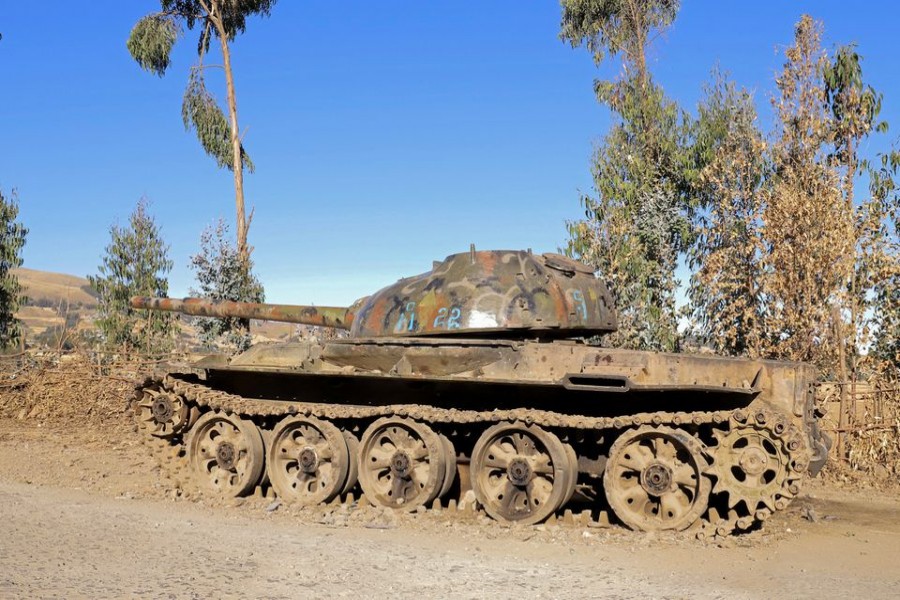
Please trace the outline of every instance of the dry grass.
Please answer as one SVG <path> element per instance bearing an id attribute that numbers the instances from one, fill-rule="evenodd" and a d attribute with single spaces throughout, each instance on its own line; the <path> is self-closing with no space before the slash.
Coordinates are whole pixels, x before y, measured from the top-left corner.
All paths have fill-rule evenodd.
<path id="1" fill-rule="evenodd" d="M 80 303 L 86 307 L 96 307 L 97 300 L 83 288 L 90 283 L 84 278 L 71 275 L 47 272 L 23 268 L 13 269 L 25 291 L 25 295 L 33 301 L 45 301 L 55 306 Z"/>
<path id="2" fill-rule="evenodd" d="M 134 383 L 138 370 L 126 363 L 109 368 L 96 365 L 85 356 L 76 354 L 43 356 L 31 354 L 3 358 L 0 362 L 0 417 L 47 424 L 70 426 L 86 426 L 100 428 L 131 428 L 131 422 L 126 417 L 134 391 Z"/>
<path id="3" fill-rule="evenodd" d="M 25 323 L 30 333 L 34 335 L 38 335 L 49 328 L 62 325 L 65 321 L 63 317 L 54 309 L 46 307 L 30 306 L 21 307 L 16 316 Z"/>
<path id="4" fill-rule="evenodd" d="M 849 428 L 845 440 L 847 462 L 852 469 L 882 478 L 897 479 L 900 474 L 900 392 L 892 382 L 886 382 L 881 388 L 872 390 L 857 402 L 864 408 L 862 414 L 857 416 L 855 426 Z"/>

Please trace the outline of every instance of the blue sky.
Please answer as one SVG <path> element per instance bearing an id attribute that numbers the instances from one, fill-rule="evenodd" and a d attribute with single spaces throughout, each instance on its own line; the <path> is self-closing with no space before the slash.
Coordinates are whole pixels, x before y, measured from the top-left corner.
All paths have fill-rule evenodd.
<path id="1" fill-rule="evenodd" d="M 254 19 L 232 49 L 240 114 L 247 148 L 258 169 L 245 180 L 248 205 L 256 208 L 250 232 L 257 272 L 271 302 L 345 304 L 405 276 L 429 269 L 432 260 L 469 248 L 527 248 L 550 252 L 565 244 L 565 221 L 580 216 L 579 191 L 591 189 L 589 165 L 592 147 L 609 126 L 609 115 L 592 97 L 592 79 L 617 72 L 617 63 L 596 68 L 586 50 L 575 50 L 558 40 L 559 6 L 554 1 L 281 1 L 268 19 Z M 134 21 L 159 6 L 150 0 L 41 3 L 0 2 L 0 188 L 18 188 L 22 219 L 31 230 L 24 253 L 25 267 L 82 275 L 96 272 L 112 223 L 124 223 L 140 196 L 147 196 L 176 263 L 170 281 L 172 295 L 186 295 L 192 280 L 188 257 L 197 252 L 200 232 L 220 216 L 233 224 L 232 174 L 219 170 L 180 121 L 181 96 L 195 53 L 195 34 L 189 31 L 179 43 L 170 72 L 161 79 L 139 70 L 124 46 Z M 869 152 L 883 150 L 900 132 L 900 70 L 896 65 L 900 3 L 882 2 L 848 10 L 846 2 L 685 2 L 674 25 L 651 51 L 651 69 L 670 95 L 692 111 L 715 63 L 756 93 L 764 125 L 771 118 L 767 100 L 799 14 L 809 12 L 826 23 L 826 47 L 856 41 L 868 80 L 885 94 L 883 116 L 895 126 L 885 139 L 870 143 Z M 224 99 L 218 71 L 207 73 L 211 87 Z"/>

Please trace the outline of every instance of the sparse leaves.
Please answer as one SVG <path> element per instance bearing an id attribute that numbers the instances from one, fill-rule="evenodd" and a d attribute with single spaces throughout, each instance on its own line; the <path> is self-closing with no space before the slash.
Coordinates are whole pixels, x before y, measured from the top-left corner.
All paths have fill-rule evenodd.
<path id="1" fill-rule="evenodd" d="M 205 86 L 202 69 L 192 68 L 182 105 L 182 117 L 185 128 L 189 131 L 193 129 L 207 154 L 215 159 L 219 167 L 233 170 L 234 165 L 230 125 L 218 104 Z M 241 154 L 244 165 L 252 174 L 255 167 L 241 144 Z"/>
<path id="2" fill-rule="evenodd" d="M 170 15 L 159 13 L 149 15 L 142 18 L 133 27 L 126 45 L 132 56 L 141 67 L 161 77 L 170 65 L 170 57 L 172 49 L 179 33 L 178 22 Z"/>
<path id="3" fill-rule="evenodd" d="M 171 50 L 183 23 L 188 30 L 199 29 L 197 44 L 198 62 L 192 67 L 182 105 L 182 116 L 186 129 L 195 131 L 205 152 L 212 157 L 220 168 L 225 167 L 232 171 L 234 178 L 238 247 L 243 263 L 249 263 L 250 246 L 247 241 L 249 221 L 245 216 L 243 181 L 244 169 L 253 172 L 254 167 L 242 145 L 242 136 L 238 122 L 236 94 L 231 65 L 229 45 L 236 35 L 245 30 L 247 18 L 252 15 L 268 16 L 277 0 L 160 0 L 161 11 L 142 18 L 134 27 L 127 43 L 128 49 L 140 66 L 161 76 L 169 66 Z M 213 37 L 220 41 L 227 94 L 228 119 L 208 90 L 203 79 L 204 60 Z"/>
<path id="4" fill-rule="evenodd" d="M 219 219 L 214 226 L 206 228 L 201 235 L 199 253 L 191 257 L 191 268 L 195 271 L 200 290 L 192 290 L 192 295 L 215 300 L 228 300 L 246 302 L 263 302 L 264 298 L 263 286 L 252 273 L 252 263 L 244 265 L 237 249 L 229 240 L 228 227 L 223 219 Z M 245 320 L 231 318 L 223 319 L 201 318 L 196 321 L 200 329 L 203 342 L 209 347 L 237 351 L 245 350 L 250 344 L 249 328 Z"/>
<path id="5" fill-rule="evenodd" d="M 864 349 L 870 346 L 874 331 L 872 319 L 874 309 L 873 302 L 879 295 L 872 292 L 896 275 L 892 273 L 897 260 L 887 225 L 893 211 L 891 204 L 893 180 L 885 162 L 880 170 L 874 167 L 860 153 L 862 143 L 871 133 L 887 131 L 887 123 L 878 120 L 881 107 L 881 94 L 864 82 L 861 60 L 853 45 L 839 47 L 833 59 L 824 68 L 825 92 L 832 119 L 833 149 L 828 159 L 841 178 L 841 192 L 848 209 L 853 214 L 851 226 L 854 256 L 852 269 L 845 284 L 841 319 L 846 321 L 840 342 L 846 347 L 851 379 L 855 380 Z M 856 180 L 861 173 L 868 175 L 870 186 L 868 198 L 856 199 Z"/>

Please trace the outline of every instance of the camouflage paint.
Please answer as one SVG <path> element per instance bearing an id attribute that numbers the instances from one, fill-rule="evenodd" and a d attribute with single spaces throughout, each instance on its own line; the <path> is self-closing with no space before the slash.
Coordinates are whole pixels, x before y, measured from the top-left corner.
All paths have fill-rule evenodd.
<path id="1" fill-rule="evenodd" d="M 558 254 L 535 255 L 528 251 L 476 251 L 451 255 L 428 272 L 404 279 L 356 302 L 349 308 L 241 303 L 198 299 L 133 298 L 132 307 L 181 312 L 198 316 L 233 317 L 291 322 L 348 329 L 354 338 L 490 334 L 495 337 L 537 336 L 558 338 L 584 336 L 615 331 L 616 316 L 609 291 L 588 266 Z"/>
<path id="2" fill-rule="evenodd" d="M 207 300 L 200 298 L 187 298 L 183 299 L 163 298 L 133 297 L 130 303 L 132 308 L 178 312 L 195 316 L 225 318 L 229 317 L 298 323 L 347 329 L 352 325 L 353 315 L 348 308 L 265 304 Z"/>
<path id="3" fill-rule="evenodd" d="M 377 292 L 361 303 L 351 330 L 352 337 L 421 336 L 483 334 L 541 334 L 553 337 L 570 337 L 609 332 L 616 330 L 616 318 L 609 291 L 588 266 L 560 255 L 551 254 L 535 255 L 527 251 L 471 251 L 449 256 L 427 273 L 403 279 Z"/>

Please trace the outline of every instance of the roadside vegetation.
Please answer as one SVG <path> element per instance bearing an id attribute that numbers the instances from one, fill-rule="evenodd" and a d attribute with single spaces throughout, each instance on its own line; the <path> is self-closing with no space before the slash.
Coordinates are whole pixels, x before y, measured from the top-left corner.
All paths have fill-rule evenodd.
<path id="1" fill-rule="evenodd" d="M 880 118 L 883 97 L 865 78 L 862 49 L 851 43 L 825 49 L 823 23 L 806 14 L 799 18 L 769 99 L 761 99 L 729 78 L 726 65 L 714 65 L 697 107 L 680 107 L 654 79 L 646 58 L 649 47 L 675 23 L 680 3 L 667 0 L 562 0 L 561 39 L 590 52 L 597 64 L 618 61 L 622 68 L 614 79 L 594 81 L 596 99 L 613 113 L 613 124 L 598 143 L 592 159 L 594 190 L 581 198 L 585 218 L 568 223 L 567 253 L 596 267 L 615 292 L 621 329 L 602 342 L 613 346 L 666 351 L 710 351 L 726 355 L 813 362 L 829 384 L 822 401 L 836 406 L 830 417 L 838 439 L 836 454 L 853 466 L 882 464 L 896 477 L 900 455 L 900 396 L 897 385 L 900 352 L 900 193 L 896 180 L 900 163 L 898 148 L 869 154 L 869 138 L 886 135 L 890 125 Z M 768 100 L 774 117 L 770 131 L 761 128 L 757 105 Z"/>

